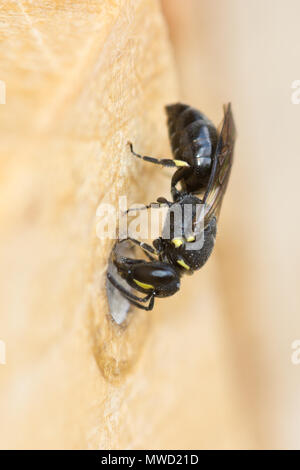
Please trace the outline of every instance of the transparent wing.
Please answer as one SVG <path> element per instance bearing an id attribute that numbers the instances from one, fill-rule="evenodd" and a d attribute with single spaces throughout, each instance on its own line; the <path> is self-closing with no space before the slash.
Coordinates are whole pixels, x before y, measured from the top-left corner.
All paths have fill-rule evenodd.
<path id="1" fill-rule="evenodd" d="M 205 227 L 213 215 L 218 218 L 220 211 L 223 197 L 225 193 L 228 182 L 233 161 L 234 145 L 235 143 L 236 133 L 234 121 L 230 103 L 224 106 L 224 118 L 222 122 L 215 154 L 214 156 L 212 169 L 209 181 L 203 198 L 203 202 L 205 205 Z"/>

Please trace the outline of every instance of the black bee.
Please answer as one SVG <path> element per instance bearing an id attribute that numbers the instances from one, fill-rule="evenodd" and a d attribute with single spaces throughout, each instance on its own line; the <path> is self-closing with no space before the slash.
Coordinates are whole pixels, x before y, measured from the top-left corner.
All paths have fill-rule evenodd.
<path id="1" fill-rule="evenodd" d="M 214 246 L 217 228 L 217 221 L 230 174 L 232 164 L 235 139 L 235 127 L 230 104 L 224 106 L 224 117 L 219 132 L 204 114 L 186 105 L 178 103 L 166 107 L 169 133 L 174 159 L 157 159 L 135 153 L 130 142 L 131 153 L 146 161 L 164 166 L 178 168 L 171 179 L 171 192 L 173 201 L 169 201 L 164 198 L 158 198 L 156 203 L 152 203 L 143 209 L 168 205 L 168 212 L 162 236 L 153 241 L 153 246 L 130 238 L 131 242 L 137 244 L 146 254 L 149 261 L 114 256 L 113 261 L 119 273 L 131 287 L 145 294 L 145 298 L 136 296 L 121 286 L 115 278 L 108 273 L 108 279 L 130 302 L 145 310 L 152 310 L 154 303 L 154 298 L 170 296 L 177 292 L 180 286 L 180 277 L 184 274 L 191 274 L 202 267 L 210 256 Z M 179 207 L 181 215 L 175 224 L 174 214 Z M 190 217 L 186 218 L 184 214 L 188 206 L 190 210 Z M 181 183 L 181 189 L 177 188 L 177 183 Z M 149 300 L 148 306 L 143 304 Z"/>
<path id="2" fill-rule="evenodd" d="M 127 281 L 128 286 L 146 295 L 142 297 L 135 295 L 120 284 L 113 275 L 108 272 L 107 277 L 114 287 L 120 291 L 122 295 L 130 301 L 134 305 L 145 310 L 152 310 L 154 305 L 154 297 L 166 297 L 174 294 L 180 289 L 180 274 L 178 269 L 170 264 L 159 260 L 151 255 L 156 253 L 151 245 L 128 238 L 121 241 L 115 245 L 112 254 L 112 260 L 117 269 L 120 276 Z M 134 259 L 122 256 L 118 256 L 116 248 L 118 244 L 129 240 L 140 246 L 144 251 L 149 260 L 141 259 Z M 143 304 L 149 301 L 148 305 Z"/>

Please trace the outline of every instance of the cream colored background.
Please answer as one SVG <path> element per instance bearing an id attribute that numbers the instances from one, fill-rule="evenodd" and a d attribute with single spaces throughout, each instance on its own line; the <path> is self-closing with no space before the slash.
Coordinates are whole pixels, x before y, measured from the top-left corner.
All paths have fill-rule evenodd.
<path id="1" fill-rule="evenodd" d="M 300 42 L 299 37 L 299 2 L 291 0 L 258 1 L 232 0 L 195 1 L 183 2 L 166 0 L 165 7 L 171 22 L 171 33 L 175 42 L 184 99 L 206 110 L 217 121 L 220 114 L 220 103 L 232 100 L 238 132 L 235 165 L 219 228 L 219 238 L 216 256 L 218 286 L 222 305 L 223 319 L 227 327 L 236 376 L 242 391 L 245 409 L 254 420 L 255 432 L 265 445 L 281 447 L 299 447 L 299 402 L 300 368 L 291 364 L 291 342 L 300 335 L 299 274 L 299 163 L 300 147 L 299 140 L 300 106 L 291 103 L 292 81 L 299 79 Z"/>
<path id="2" fill-rule="evenodd" d="M 292 82 L 300 78 L 299 1 L 259 0 L 164 0 L 163 7 L 175 51 L 173 55 L 166 25 L 159 3 L 153 0 L 117 0 L 69 2 L 63 0 L 50 2 L 1 2 L 0 78 L 7 84 L 7 104 L 0 106 L 1 187 L 0 198 L 1 252 L 0 285 L 0 338 L 7 343 L 7 365 L 0 365 L 0 448 L 299 448 L 299 406 L 300 366 L 291 364 L 291 341 L 300 338 L 298 218 L 299 180 L 299 125 L 300 105 L 291 104 Z M 200 272 L 185 280 L 177 296 L 157 302 L 154 312 L 133 312 L 125 329 L 112 324 L 107 314 L 104 278 L 111 242 L 100 242 L 96 236 L 96 208 L 101 201 L 116 203 L 119 195 L 126 194 L 131 201 L 147 202 L 160 195 L 168 196 L 168 178 L 145 164 L 131 160 L 125 144 L 130 138 L 144 154 L 170 156 L 163 105 L 180 99 L 199 107 L 218 124 L 223 102 L 232 101 L 238 132 L 235 163 L 220 221 L 217 247 L 211 260 Z"/>

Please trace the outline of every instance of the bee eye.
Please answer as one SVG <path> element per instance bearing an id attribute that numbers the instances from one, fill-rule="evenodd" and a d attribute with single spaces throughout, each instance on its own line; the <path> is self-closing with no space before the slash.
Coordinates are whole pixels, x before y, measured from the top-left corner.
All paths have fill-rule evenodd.
<path id="1" fill-rule="evenodd" d="M 179 238 L 173 238 L 175 239 L 171 239 L 173 240 L 171 241 L 176 248 L 178 248 L 183 244 L 183 240 Z"/>
<path id="2" fill-rule="evenodd" d="M 195 236 L 191 235 L 192 236 L 188 236 L 186 239 L 187 242 L 194 242 L 195 240 Z"/>

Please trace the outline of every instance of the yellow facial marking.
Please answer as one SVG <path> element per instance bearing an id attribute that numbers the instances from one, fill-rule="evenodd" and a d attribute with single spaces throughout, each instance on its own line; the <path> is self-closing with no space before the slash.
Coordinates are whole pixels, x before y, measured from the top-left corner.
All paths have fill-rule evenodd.
<path id="1" fill-rule="evenodd" d="M 154 289 L 154 286 L 153 286 L 149 284 L 143 283 L 135 279 L 132 280 L 139 286 L 145 289 Z"/>
<path id="2" fill-rule="evenodd" d="M 174 160 L 176 166 L 179 167 L 185 166 L 189 166 L 190 165 L 186 162 L 181 160 Z"/>
<path id="3" fill-rule="evenodd" d="M 177 260 L 177 263 L 181 266 L 187 270 L 190 270 L 190 267 L 182 260 Z"/>
<path id="4" fill-rule="evenodd" d="M 194 242 L 195 240 L 195 236 L 192 236 L 192 235 L 186 238 L 187 243 L 188 242 Z"/>
<path id="5" fill-rule="evenodd" d="M 182 239 L 178 238 L 173 238 L 175 239 L 171 239 L 173 240 L 171 241 L 173 245 L 177 248 L 179 248 L 183 243 Z"/>

